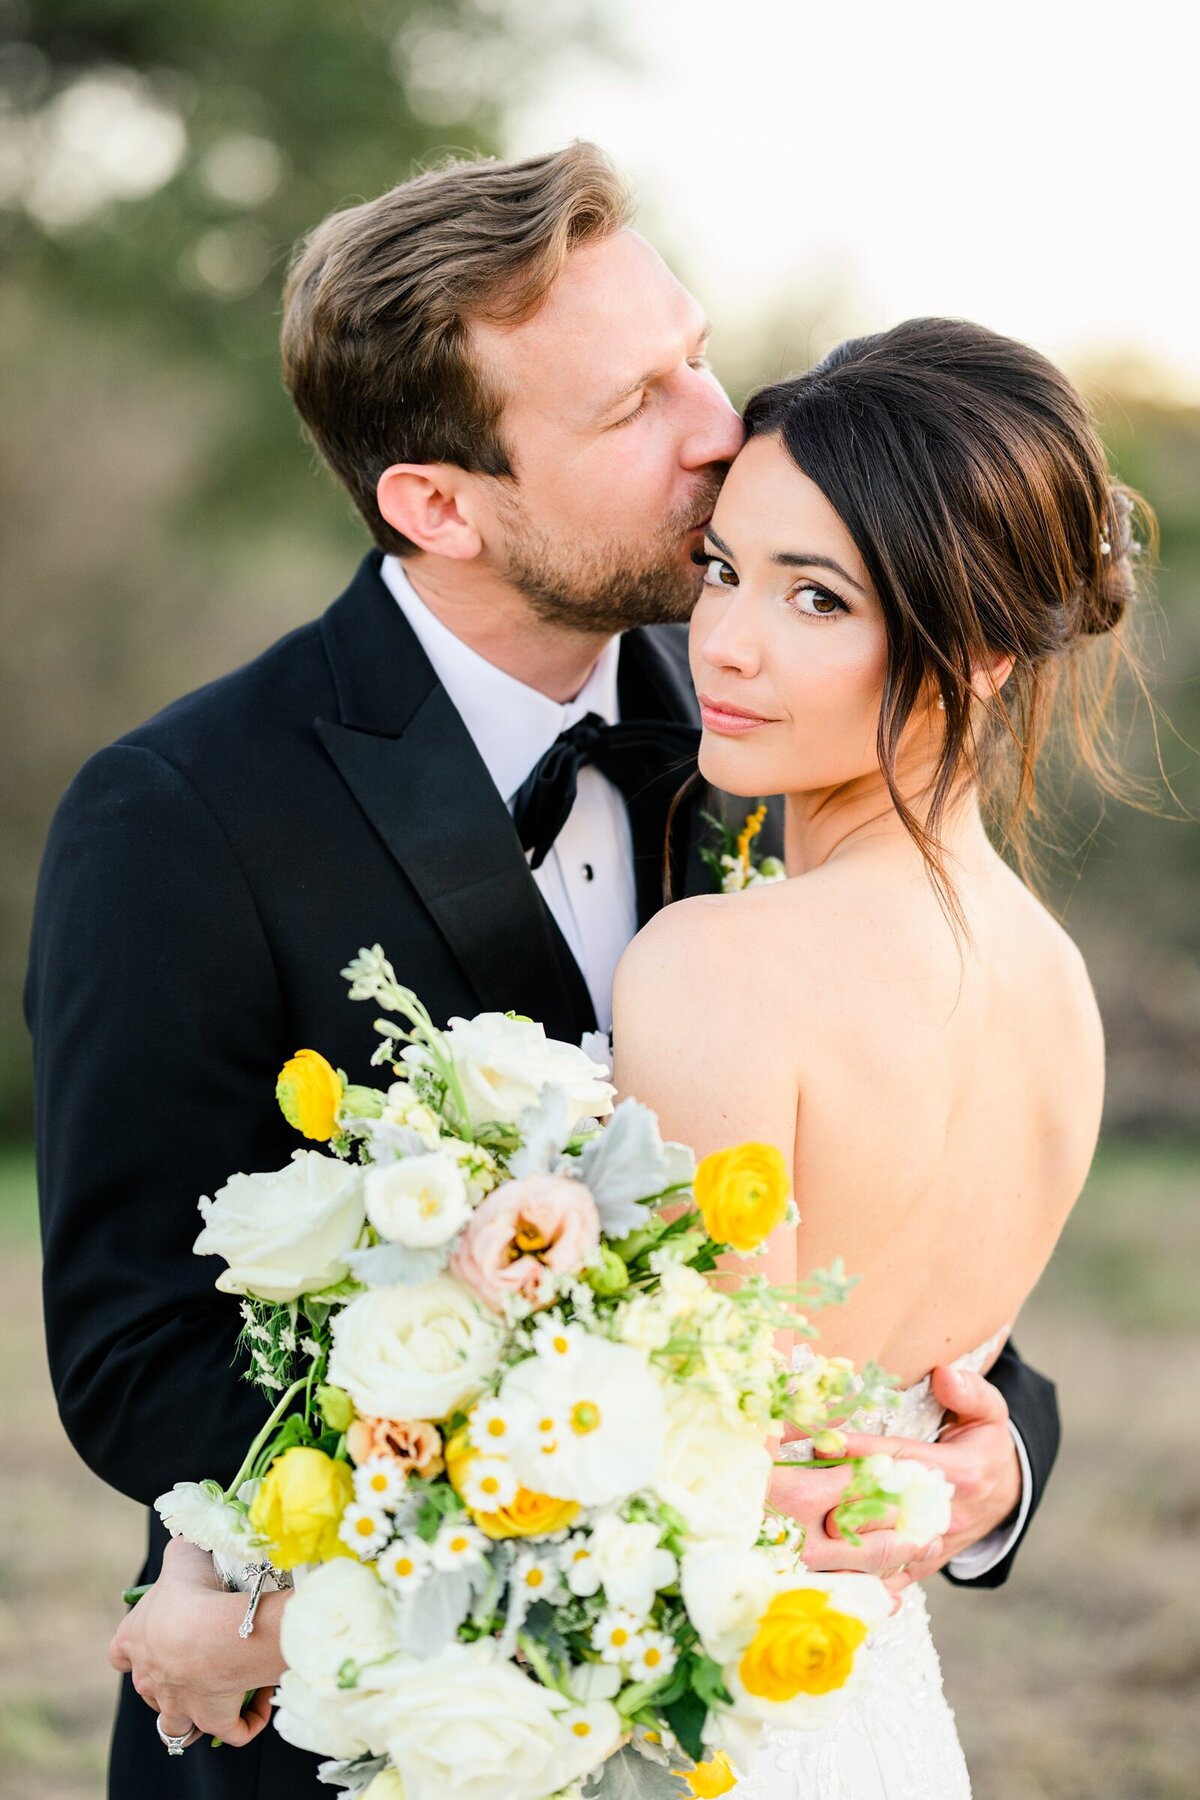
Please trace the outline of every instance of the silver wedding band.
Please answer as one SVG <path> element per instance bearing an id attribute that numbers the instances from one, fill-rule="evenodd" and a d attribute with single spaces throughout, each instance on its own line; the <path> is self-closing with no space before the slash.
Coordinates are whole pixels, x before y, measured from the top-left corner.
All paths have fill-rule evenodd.
<path id="1" fill-rule="evenodd" d="M 178 1735 L 172 1735 L 165 1732 L 162 1725 L 161 1715 L 156 1715 L 156 1729 L 160 1740 L 165 1746 L 170 1756 L 181 1756 L 188 1747 L 197 1740 L 200 1735 L 199 1728 L 194 1725 L 185 1733 Z"/>

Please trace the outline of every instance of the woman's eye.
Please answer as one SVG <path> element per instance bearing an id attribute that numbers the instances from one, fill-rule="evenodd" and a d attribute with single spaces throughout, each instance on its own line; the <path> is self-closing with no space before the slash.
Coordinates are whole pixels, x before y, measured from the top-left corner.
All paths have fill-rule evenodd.
<path id="1" fill-rule="evenodd" d="M 691 561 L 705 570 L 704 581 L 705 585 L 714 585 L 737 586 L 737 574 L 727 562 L 702 550 L 691 552 Z"/>
<path id="2" fill-rule="evenodd" d="M 849 609 L 841 599 L 829 590 L 811 583 L 806 583 L 794 590 L 789 598 L 795 609 L 806 616 L 825 618 L 835 616 L 839 613 L 848 613 Z M 806 600 L 809 604 L 799 604 Z"/>

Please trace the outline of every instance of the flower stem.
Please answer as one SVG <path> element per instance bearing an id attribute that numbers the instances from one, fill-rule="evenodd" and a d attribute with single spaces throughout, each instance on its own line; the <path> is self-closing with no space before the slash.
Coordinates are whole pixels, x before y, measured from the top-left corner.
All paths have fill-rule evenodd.
<path id="1" fill-rule="evenodd" d="M 253 1468 L 260 1452 L 296 1395 L 305 1387 L 307 1377 L 300 1377 L 287 1389 L 264 1425 L 253 1441 L 240 1468 L 223 1496 L 226 1502 L 236 1499 L 238 1490 Z"/>

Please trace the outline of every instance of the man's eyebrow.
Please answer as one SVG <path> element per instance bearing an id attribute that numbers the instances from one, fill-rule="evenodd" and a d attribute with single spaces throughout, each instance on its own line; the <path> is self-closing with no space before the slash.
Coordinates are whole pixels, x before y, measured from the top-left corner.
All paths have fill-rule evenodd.
<path id="1" fill-rule="evenodd" d="M 812 567 L 825 569 L 840 576 L 859 593 L 866 593 L 863 588 L 835 559 L 815 553 L 776 552 L 769 558 L 776 566 L 797 568 Z M 725 555 L 732 558 L 735 554 L 709 525 L 704 536 Z"/>
<path id="2" fill-rule="evenodd" d="M 597 416 L 601 417 L 609 413 L 617 406 L 661 375 L 661 369 L 653 369 L 641 375 L 627 386 L 607 400 L 597 411 Z M 696 334 L 697 349 L 705 347 L 713 329 L 712 322 L 706 319 Z"/>

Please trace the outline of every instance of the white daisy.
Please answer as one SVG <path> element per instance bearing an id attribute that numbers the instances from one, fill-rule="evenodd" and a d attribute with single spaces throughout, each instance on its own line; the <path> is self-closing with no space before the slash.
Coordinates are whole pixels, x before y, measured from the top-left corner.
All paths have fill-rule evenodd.
<path id="1" fill-rule="evenodd" d="M 517 1558 L 510 1577 L 512 1585 L 522 1590 L 531 1603 L 536 1600 L 554 1600 L 560 1596 L 561 1574 L 553 1556 L 541 1556 L 527 1548 Z"/>
<path id="2" fill-rule="evenodd" d="M 517 1495 L 518 1483 L 510 1463 L 502 1456 L 480 1455 L 471 1460 L 462 1477 L 461 1494 L 468 1507 L 476 1512 L 489 1513 L 509 1505 Z"/>
<path id="3" fill-rule="evenodd" d="M 390 1522 L 380 1509 L 352 1502 L 346 1508 L 338 1529 L 339 1538 L 363 1560 L 373 1556 L 387 1542 L 390 1532 Z"/>
<path id="4" fill-rule="evenodd" d="M 512 1441 L 528 1422 L 524 1410 L 511 1402 L 489 1397 L 477 1403 L 470 1413 L 468 1424 L 469 1439 L 473 1448 L 490 1455 L 501 1454 L 507 1451 Z"/>
<path id="5" fill-rule="evenodd" d="M 368 1509 L 392 1511 L 404 1495 L 406 1482 L 402 1466 L 395 1457 L 380 1455 L 365 1460 L 354 1472 L 355 1497 L 361 1505 Z"/>
<path id="6" fill-rule="evenodd" d="M 487 1541 L 479 1530 L 464 1520 L 458 1519 L 445 1521 L 429 1549 L 433 1564 L 437 1569 L 446 1570 L 473 1565 L 482 1559 Z"/>
<path id="7" fill-rule="evenodd" d="M 558 1359 L 567 1359 L 575 1353 L 586 1335 L 576 1325 L 566 1323 L 559 1318 L 544 1315 L 538 1318 L 531 1335 L 531 1344 L 536 1353 Z"/>
<path id="8" fill-rule="evenodd" d="M 591 1642 L 604 1661 L 612 1663 L 628 1663 L 639 1655 L 641 1650 L 641 1622 L 631 1613 L 619 1608 L 608 1608 L 600 1617 L 593 1628 Z"/>
<path id="9" fill-rule="evenodd" d="M 635 1681 L 653 1680 L 668 1675 L 674 1667 L 678 1656 L 674 1642 L 667 1634 L 653 1630 L 643 1630 L 639 1637 L 639 1652 L 630 1658 L 630 1671 Z"/>
<path id="10" fill-rule="evenodd" d="M 375 1565 L 380 1576 L 387 1586 L 397 1593 L 407 1592 L 417 1588 L 429 1573 L 432 1565 L 428 1546 L 419 1538 L 394 1540 L 377 1560 Z"/>
<path id="11" fill-rule="evenodd" d="M 560 1548 L 560 1564 L 570 1591 L 578 1597 L 589 1597 L 595 1594 L 600 1584 L 600 1575 L 589 1537 L 586 1533 L 577 1532 L 572 1534 Z"/>

